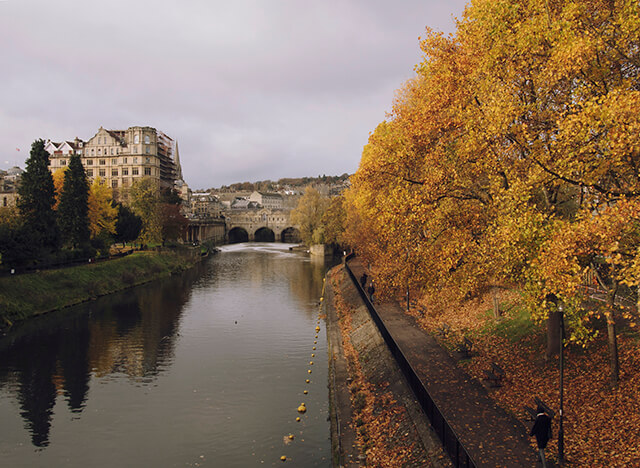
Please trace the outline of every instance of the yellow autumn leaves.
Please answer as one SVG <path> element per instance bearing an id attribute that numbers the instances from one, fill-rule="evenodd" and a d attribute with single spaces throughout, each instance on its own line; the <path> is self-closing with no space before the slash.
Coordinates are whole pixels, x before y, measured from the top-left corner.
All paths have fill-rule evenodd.
<path id="1" fill-rule="evenodd" d="M 345 197 L 348 242 L 376 267 L 380 293 L 402 292 L 407 286 L 427 294 L 448 290 L 458 299 L 496 284 L 521 286 L 533 316 L 544 317 L 543 298 L 551 292 L 571 304 L 569 329 L 585 340 L 586 314 L 579 311 L 587 271 L 597 269 L 605 288 L 619 292 L 640 283 L 640 38 L 640 8 L 637 1 L 573 0 L 473 0 L 458 23 L 457 34 L 448 37 L 428 30 L 421 44 L 425 59 L 416 66 L 416 77 L 401 86 L 388 119 L 376 128 L 364 149 L 360 166 Z"/>

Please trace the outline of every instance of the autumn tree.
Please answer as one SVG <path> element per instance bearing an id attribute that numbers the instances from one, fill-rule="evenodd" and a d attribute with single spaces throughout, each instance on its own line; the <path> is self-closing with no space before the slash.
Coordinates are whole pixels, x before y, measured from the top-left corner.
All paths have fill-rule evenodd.
<path id="1" fill-rule="evenodd" d="M 329 205 L 321 218 L 321 222 L 324 228 L 325 243 L 340 246 L 344 243 L 343 237 L 345 226 L 346 216 L 344 204 L 344 197 L 340 195 L 331 198 Z"/>
<path id="2" fill-rule="evenodd" d="M 118 215 L 118 208 L 113 204 L 112 189 L 105 185 L 102 179 L 97 177 L 92 183 L 89 190 L 88 203 L 88 207 L 89 227 L 92 238 L 97 238 L 102 232 L 112 235 L 116 233 L 116 222 Z"/>
<path id="3" fill-rule="evenodd" d="M 55 170 L 52 175 L 54 185 L 55 193 L 55 197 L 56 201 L 54 205 L 54 210 L 57 210 L 59 205 L 60 199 L 63 189 L 65 174 L 68 169 L 68 165 Z"/>
<path id="4" fill-rule="evenodd" d="M 291 222 L 299 226 L 302 241 L 308 246 L 314 244 L 320 244 L 324 243 L 324 229 L 322 223 L 322 218 L 328 206 L 329 202 L 327 198 L 321 196 L 319 192 L 313 187 L 307 187 L 304 194 L 299 201 L 297 207 L 291 211 Z"/>
<path id="5" fill-rule="evenodd" d="M 159 187 L 157 181 L 150 178 L 143 178 L 134 181 L 129 191 L 130 203 L 134 213 L 142 219 L 142 228 L 139 237 L 140 244 L 160 243 L 162 239 L 161 228 L 161 221 L 159 197 Z"/>
<path id="6" fill-rule="evenodd" d="M 421 44 L 425 60 L 416 67 L 417 75 L 399 91 L 391 115 L 372 132 L 349 191 L 345 194 L 347 219 L 346 240 L 374 265 L 386 288 L 399 291 L 412 281 L 426 293 L 440 294 L 448 288 L 452 299 L 467 297 L 494 285 L 519 285 L 534 320 L 543 321 L 550 315 L 544 299 L 552 293 L 566 303 L 570 340 L 588 342 L 588 316 L 580 286 L 588 275 L 596 274 L 608 295 L 607 318 L 613 382 L 617 380 L 614 304 L 621 285 L 636 288 L 640 283 L 634 208 L 640 194 L 638 170 L 640 77 L 640 8 L 635 1 L 473 0 L 458 23 L 457 36 L 447 36 L 429 31 Z M 629 221 L 623 230 L 621 218 Z"/>
<path id="7" fill-rule="evenodd" d="M 187 228 L 188 224 L 188 220 L 182 215 L 181 210 L 182 200 L 177 191 L 169 189 L 165 189 L 161 191 L 160 207 L 160 217 L 162 244 L 164 246 L 166 242 L 178 240 L 183 235 Z"/>

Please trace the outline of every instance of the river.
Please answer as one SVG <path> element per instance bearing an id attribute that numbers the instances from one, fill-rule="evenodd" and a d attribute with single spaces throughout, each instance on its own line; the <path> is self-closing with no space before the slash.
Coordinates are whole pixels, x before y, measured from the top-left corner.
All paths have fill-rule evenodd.
<path id="1" fill-rule="evenodd" d="M 220 253 L 183 275 L 139 287 L 24 323 L 0 339 L 0 465 L 10 467 L 244 467 L 282 465 L 281 456 L 287 456 L 287 466 L 331 467 L 328 414 L 327 345 L 323 319 L 316 337 L 324 274 L 328 265 L 289 250 L 290 244 L 249 243 L 224 246 Z M 306 414 L 298 413 L 297 407 L 305 402 Z"/>

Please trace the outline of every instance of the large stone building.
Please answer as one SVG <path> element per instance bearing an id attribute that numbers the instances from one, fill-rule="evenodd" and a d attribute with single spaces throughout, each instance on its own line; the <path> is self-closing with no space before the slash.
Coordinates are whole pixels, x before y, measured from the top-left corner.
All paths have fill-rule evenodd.
<path id="1" fill-rule="evenodd" d="M 271 193 L 255 191 L 248 197 L 248 200 L 256 202 L 264 208 L 271 209 L 283 209 L 283 199 L 281 194 L 277 193 Z"/>
<path id="2" fill-rule="evenodd" d="M 159 182 L 160 187 L 173 188 L 177 178 L 181 178 L 181 174 L 177 142 L 165 134 L 151 127 L 134 126 L 124 130 L 107 130 L 101 127 L 93 137 L 86 141 L 78 139 L 58 143 L 48 140 L 45 146 L 50 155 L 50 170 L 53 172 L 68 165 L 70 156 L 79 153 L 88 178 L 92 181 L 97 177 L 103 179 L 107 185 L 115 189 L 130 187 L 135 180 L 144 177 L 151 177 Z"/>

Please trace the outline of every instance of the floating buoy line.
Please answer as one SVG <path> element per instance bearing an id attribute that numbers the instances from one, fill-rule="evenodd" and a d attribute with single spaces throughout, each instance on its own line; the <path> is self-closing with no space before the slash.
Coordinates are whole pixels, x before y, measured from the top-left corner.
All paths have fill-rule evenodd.
<path id="1" fill-rule="evenodd" d="M 315 329 L 315 334 L 313 344 L 312 351 L 316 351 L 318 335 L 321 329 L 320 324 L 321 320 L 320 317 L 324 298 L 326 278 L 323 278 L 323 285 L 320 299 L 318 305 L 318 316 Z M 307 411 L 305 402 L 301 402 L 296 411 L 303 416 Z M 293 441 L 295 437 L 293 433 L 291 433 L 283 437 L 286 446 Z M 282 455 L 279 459 L 283 462 L 287 461 L 287 455 Z M 295 422 L 301 422 L 302 420 L 300 416 L 295 417 Z M 310 384 L 312 380 L 306 378 L 304 383 Z M 306 389 L 304 389 L 302 394 L 306 395 L 310 392 Z M 313 361 L 309 361 L 309 366 L 315 365 Z M 311 375 L 312 370 L 309 368 L 307 372 Z M 311 353 L 311 357 L 315 358 L 315 353 Z"/>

